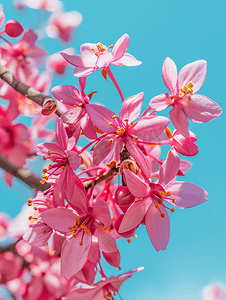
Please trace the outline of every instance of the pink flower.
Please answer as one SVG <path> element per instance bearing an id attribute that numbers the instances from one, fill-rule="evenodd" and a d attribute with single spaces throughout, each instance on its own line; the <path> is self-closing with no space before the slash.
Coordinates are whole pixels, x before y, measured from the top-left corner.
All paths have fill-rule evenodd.
<path id="1" fill-rule="evenodd" d="M 114 295 L 119 292 L 120 287 L 125 280 L 129 278 L 133 275 L 133 273 L 140 271 L 144 269 L 143 267 L 140 267 L 133 270 L 123 274 L 114 277 L 108 278 L 104 278 L 100 281 L 91 286 L 89 286 L 85 285 L 70 292 L 69 294 L 62 298 L 62 300 L 75 300 L 73 299 L 80 300 L 112 300 Z"/>
<path id="2" fill-rule="evenodd" d="M 0 27 L 2 27 L 4 23 L 5 19 L 5 14 L 3 12 L 3 7 L 1 3 L 0 6 Z"/>
<path id="3" fill-rule="evenodd" d="M 89 114 L 87 110 L 87 106 L 94 92 L 86 95 L 84 91 L 86 83 L 86 78 L 79 78 L 80 92 L 76 87 L 69 85 L 60 85 L 55 87 L 51 90 L 55 98 L 69 107 L 73 107 L 62 114 L 61 118 L 65 123 L 74 125 L 75 131 L 73 135 L 77 140 L 79 137 L 81 130 L 83 131 L 84 135 L 88 138 L 93 139 L 97 138 L 96 132 L 92 123 L 90 119 Z"/>
<path id="4" fill-rule="evenodd" d="M 67 63 L 64 58 L 59 54 L 61 53 L 57 53 L 50 55 L 47 59 L 46 65 L 47 69 L 60 75 L 64 74 L 66 70 Z M 64 53 L 72 54 L 74 53 L 74 49 L 72 48 L 68 48 L 64 50 L 66 52 Z"/>
<path id="5" fill-rule="evenodd" d="M 118 157 L 122 149 L 124 144 L 130 154 L 135 160 L 146 176 L 149 177 L 151 170 L 147 159 L 137 144 L 139 139 L 150 142 L 156 139 L 161 134 L 168 124 L 169 122 L 168 118 L 152 115 L 141 117 L 135 122 L 132 122 L 139 116 L 144 95 L 142 92 L 138 94 L 128 98 L 123 102 L 119 117 L 116 116 L 115 113 L 108 109 L 94 104 L 89 104 L 87 107 L 87 111 L 94 125 L 99 129 L 108 134 L 108 135 L 99 141 L 94 150 L 94 164 L 97 165 L 105 159 L 108 162 Z"/>
<path id="6" fill-rule="evenodd" d="M 100 43 L 95 44 L 89 43 L 83 44 L 80 49 L 82 57 L 75 55 L 69 55 L 65 53 L 61 53 L 64 58 L 71 64 L 77 67 L 74 71 L 74 76 L 81 77 L 87 76 L 91 74 L 99 68 L 104 69 L 102 68 L 107 68 L 112 64 L 118 66 L 124 65 L 129 66 L 136 66 L 142 64 L 136 58 L 126 52 L 129 46 L 129 38 L 128 34 L 124 34 L 116 43 L 114 46 L 107 47 Z"/>
<path id="7" fill-rule="evenodd" d="M 111 219 L 110 212 L 107 204 L 102 200 L 97 200 L 93 203 L 93 207 L 87 207 L 86 204 L 87 201 L 85 191 L 81 183 L 78 179 L 70 196 L 70 204 L 76 211 L 70 209 L 60 208 L 55 208 L 45 211 L 40 214 L 40 218 L 50 227 L 66 235 L 67 237 L 62 247 L 61 253 L 62 261 L 62 271 L 61 269 L 62 276 L 70 277 L 82 269 L 87 259 L 92 241 L 92 235 L 94 235 L 97 230 L 98 236 L 99 247 L 106 252 L 114 252 L 118 249 L 114 238 L 100 227 L 100 223 L 104 223 L 105 227 L 110 227 Z M 80 214 L 77 213 L 78 210 Z"/>
<path id="8" fill-rule="evenodd" d="M 173 60 L 167 57 L 164 62 L 162 68 L 162 73 L 163 81 L 170 92 L 170 96 L 168 93 L 157 96 L 152 99 L 149 104 L 152 109 L 156 111 L 160 111 L 163 110 L 171 105 L 173 108 L 170 112 L 170 117 L 174 125 L 178 132 L 188 138 L 189 137 L 188 122 L 187 118 L 195 122 L 202 123 L 210 121 L 221 115 L 222 111 L 219 105 L 210 99 L 202 95 L 194 94 L 196 92 L 200 89 L 205 79 L 207 70 L 207 63 L 203 60 L 196 61 L 183 67 L 177 77 L 177 68 Z"/>
<path id="9" fill-rule="evenodd" d="M 166 160 L 161 167 L 159 173 L 159 179 L 158 184 L 149 181 L 145 182 L 137 175 L 128 170 L 124 170 L 125 180 L 129 190 L 136 198 L 136 199 L 127 210 L 123 218 L 119 227 L 119 233 L 123 233 L 131 230 L 140 224 L 144 220 L 150 240 L 157 251 L 161 250 L 165 250 L 168 244 L 170 233 L 170 221 L 167 209 L 171 210 L 171 212 L 174 212 L 174 208 L 170 209 L 164 204 L 166 203 L 181 208 L 190 208 L 206 201 L 207 192 L 200 187 L 194 184 L 186 182 L 178 182 L 174 181 L 179 169 L 180 163 L 179 157 L 175 150 L 172 148 Z"/>
<path id="10" fill-rule="evenodd" d="M 62 5 L 62 2 L 58 0 L 21 0 L 20 3 L 21 6 L 22 4 L 28 6 L 30 8 L 35 9 L 46 10 L 52 12 L 59 10 Z"/>
<path id="11" fill-rule="evenodd" d="M 226 299 L 226 286 L 220 282 L 216 282 L 209 285 L 205 286 L 202 292 L 202 299 L 205 300 L 221 300 Z"/>
<path id="12" fill-rule="evenodd" d="M 1 138 L 0 149 L 0 153 L 18 166 L 22 167 L 25 164 L 27 156 L 32 150 L 33 146 L 30 140 L 30 135 L 29 135 L 27 127 L 21 123 L 14 124 L 13 121 L 18 115 L 17 107 L 11 102 L 7 110 L 5 110 L 0 106 L 0 134 Z M 13 176 L 6 172 L 4 176 L 8 185 L 12 187 Z"/>
<path id="13" fill-rule="evenodd" d="M 69 42 L 72 37 L 73 31 L 81 24 L 82 20 L 82 16 L 79 12 L 75 11 L 70 11 L 65 13 L 63 10 L 60 10 L 53 13 L 48 21 L 48 25 L 46 29 L 47 35 L 51 38 L 59 38 L 64 42 Z"/>

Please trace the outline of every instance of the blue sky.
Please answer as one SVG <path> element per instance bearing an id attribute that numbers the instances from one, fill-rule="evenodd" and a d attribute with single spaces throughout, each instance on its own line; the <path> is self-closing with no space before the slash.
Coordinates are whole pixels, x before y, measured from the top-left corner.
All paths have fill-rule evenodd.
<path id="1" fill-rule="evenodd" d="M 78 55 L 80 45 L 86 42 L 96 43 L 101 42 L 107 46 L 115 43 L 124 33 L 128 33 L 130 37 L 130 47 L 127 51 L 143 62 L 139 67 L 113 67 L 112 70 L 121 88 L 125 98 L 143 91 L 145 96 L 143 110 L 146 108 L 151 98 L 167 91 L 161 77 L 161 69 L 164 59 L 168 56 L 175 61 L 179 71 L 185 64 L 201 59 L 207 60 L 207 76 L 205 82 L 199 92 L 215 101 L 225 110 L 226 70 L 225 35 L 226 25 L 225 16 L 226 2 L 218 0 L 213 1 L 193 0 L 188 1 L 174 0 L 144 0 L 140 1 L 128 0 L 114 0 L 110 1 L 102 0 L 64 0 L 65 10 L 77 10 L 82 14 L 83 20 L 70 46 L 74 47 Z M 120 294 L 123 299 L 184 300 L 196 300 L 201 299 L 201 291 L 204 286 L 216 280 L 226 283 L 226 238 L 226 222 L 225 213 L 226 209 L 225 186 L 225 117 L 224 112 L 221 117 L 206 124 L 190 123 L 190 128 L 198 137 L 197 144 L 199 148 L 199 154 L 189 160 L 194 164 L 192 168 L 186 175 L 184 180 L 199 185 L 209 192 L 208 202 L 196 207 L 186 210 L 176 209 L 175 213 L 170 215 L 171 221 L 171 235 L 169 245 L 165 251 L 156 252 L 149 239 L 144 226 L 140 227 L 137 231 L 138 238 L 129 245 L 124 239 L 118 242 L 122 260 L 121 264 L 122 272 L 141 266 L 146 267 L 143 271 L 135 275 L 123 284 Z M 106 82 L 98 71 L 87 78 L 86 93 L 97 90 L 94 100 L 101 102 L 117 113 L 120 109 L 121 101 L 112 82 Z M 0 182 L 1 194 L 1 210 L 7 212 L 13 217 L 19 212 L 21 206 L 31 196 L 31 191 L 22 184 L 16 180 L 14 189 L 9 189 L 4 183 Z M 6 19 L 15 19 L 22 22 L 25 28 L 29 28 L 31 16 L 34 20 L 32 24 L 36 27 L 47 19 L 48 14 L 44 14 L 41 22 L 36 11 L 28 10 L 16 14 L 12 7 L 11 1 L 2 0 Z M 43 39 L 39 44 L 45 47 L 51 54 L 69 47 L 55 40 Z M 52 87 L 59 84 L 72 84 L 77 85 L 78 81 L 72 75 L 73 68 L 70 68 L 65 78 L 55 77 Z M 118 274 L 116 269 L 104 265 L 108 276 Z M 166 147 L 163 151 L 164 156 L 169 149 Z"/>

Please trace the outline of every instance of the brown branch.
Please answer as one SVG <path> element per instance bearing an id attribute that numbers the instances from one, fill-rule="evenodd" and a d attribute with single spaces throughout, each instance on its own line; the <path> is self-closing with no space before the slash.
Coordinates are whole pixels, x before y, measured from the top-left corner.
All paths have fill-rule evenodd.
<path id="1" fill-rule="evenodd" d="M 47 96 L 46 96 L 40 93 L 40 92 L 33 88 L 26 85 L 21 82 L 16 78 L 13 75 L 9 70 L 0 64 L 0 78 L 6 82 L 8 84 L 15 90 L 26 97 L 38 104 L 38 105 L 43 106 L 44 101 L 52 100 L 56 101 L 57 100 L 51 97 Z M 56 110 L 55 112 L 60 118 L 60 112 Z"/>
<path id="2" fill-rule="evenodd" d="M 50 185 L 48 184 L 41 184 L 40 181 L 42 179 L 38 178 L 28 170 L 26 168 L 20 167 L 16 165 L 9 160 L 5 157 L 0 154 L 0 168 L 1 168 L 12 175 L 16 177 L 25 183 L 33 189 L 35 189 L 38 191 L 44 191 L 49 188 L 50 188 Z"/>

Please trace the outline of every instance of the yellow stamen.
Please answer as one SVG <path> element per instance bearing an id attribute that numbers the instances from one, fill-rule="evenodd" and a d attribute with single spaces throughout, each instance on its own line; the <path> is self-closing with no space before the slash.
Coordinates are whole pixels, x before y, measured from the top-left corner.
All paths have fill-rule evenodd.
<path id="1" fill-rule="evenodd" d="M 34 210 L 37 210 L 37 207 L 34 207 Z"/>
<path id="2" fill-rule="evenodd" d="M 41 233 L 46 234 L 46 230 L 45 230 Z"/>
<path id="3" fill-rule="evenodd" d="M 113 115 L 112 117 L 113 119 L 117 118 L 117 115 Z"/>
<path id="4" fill-rule="evenodd" d="M 162 217 L 160 218 L 165 218 L 165 214 L 163 213 L 162 212 L 160 216 Z"/>
<path id="5" fill-rule="evenodd" d="M 163 191 L 161 191 L 159 192 L 160 196 L 164 196 L 165 194 L 165 192 Z"/>
<path id="6" fill-rule="evenodd" d="M 111 139 L 108 141 L 112 144 L 114 140 L 112 139 Z"/>
<path id="7" fill-rule="evenodd" d="M 166 136 L 167 134 L 168 139 L 171 139 L 172 138 L 172 134 L 169 128 L 167 126 L 165 129 Z"/>
<path id="8" fill-rule="evenodd" d="M 111 122 L 109 122 L 108 125 L 113 125 L 113 123 Z"/>
<path id="9" fill-rule="evenodd" d="M 80 103 L 77 105 L 81 107 L 83 104 L 84 103 Z"/>
<path id="10" fill-rule="evenodd" d="M 192 82 L 189 82 L 187 85 L 187 87 L 190 89 L 194 87 L 192 86 L 194 86 Z"/>
<path id="11" fill-rule="evenodd" d="M 127 118 L 125 118 L 124 121 L 127 122 L 130 120 Z"/>
<path id="12" fill-rule="evenodd" d="M 63 166 L 61 167 L 63 171 L 65 170 L 65 166 Z"/>
<path id="13" fill-rule="evenodd" d="M 72 230 L 72 226 L 70 226 L 69 225 L 68 230 Z"/>
<path id="14" fill-rule="evenodd" d="M 46 173 L 47 171 L 47 169 L 43 169 L 43 173 Z"/>
<path id="15" fill-rule="evenodd" d="M 32 216 L 29 216 L 28 219 L 31 220 L 32 220 Z"/>
<path id="16" fill-rule="evenodd" d="M 51 154 L 51 152 L 49 151 L 47 153 L 49 157 Z"/>
<path id="17" fill-rule="evenodd" d="M 171 212 L 175 212 L 175 209 L 173 208 L 172 207 Z"/>
<path id="18" fill-rule="evenodd" d="M 53 157 L 49 159 L 53 162 L 55 162 L 55 158 L 54 159 Z"/>
<path id="19" fill-rule="evenodd" d="M 83 242 L 82 241 L 78 244 L 81 246 L 83 246 Z"/>
<path id="20" fill-rule="evenodd" d="M 75 234 L 73 234 L 73 238 L 77 238 L 77 235 Z"/>
<path id="21" fill-rule="evenodd" d="M 169 190 L 166 194 L 167 196 L 171 196 L 171 192 Z"/>
<path id="22" fill-rule="evenodd" d="M 41 185 L 42 184 L 45 184 L 45 180 L 40 180 Z"/>
<path id="23" fill-rule="evenodd" d="M 47 158 L 45 157 L 41 158 L 45 161 Z"/>

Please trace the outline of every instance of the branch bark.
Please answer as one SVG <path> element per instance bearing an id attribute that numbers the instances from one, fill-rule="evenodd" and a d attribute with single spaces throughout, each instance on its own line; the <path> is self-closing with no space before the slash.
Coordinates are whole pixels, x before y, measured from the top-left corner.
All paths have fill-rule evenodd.
<path id="1" fill-rule="evenodd" d="M 7 158 L 0 154 L 0 168 L 1 168 L 12 175 L 12 176 L 16 177 L 25 183 L 33 189 L 35 189 L 38 191 L 44 191 L 49 188 L 50 188 L 50 185 L 45 183 L 46 184 L 41 184 L 40 181 L 42 179 L 38 178 L 28 170 L 26 168 L 20 167 L 16 165 L 9 160 Z"/>
<path id="2" fill-rule="evenodd" d="M 13 75 L 9 70 L 0 64 L 0 78 L 6 82 L 8 84 L 15 90 L 26 97 L 38 104 L 38 105 L 43 106 L 44 101 L 52 100 L 56 101 L 57 100 L 51 97 L 47 96 L 46 96 L 42 94 L 38 91 L 35 89 L 24 84 L 16 78 Z M 60 118 L 60 112 L 56 110 L 55 112 Z"/>

